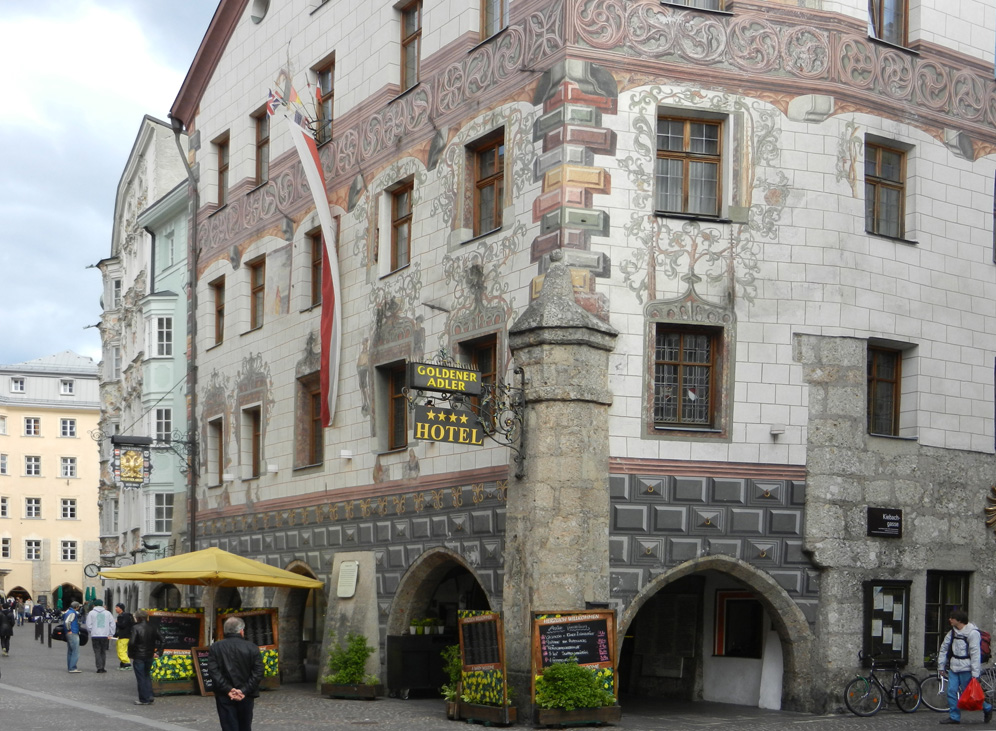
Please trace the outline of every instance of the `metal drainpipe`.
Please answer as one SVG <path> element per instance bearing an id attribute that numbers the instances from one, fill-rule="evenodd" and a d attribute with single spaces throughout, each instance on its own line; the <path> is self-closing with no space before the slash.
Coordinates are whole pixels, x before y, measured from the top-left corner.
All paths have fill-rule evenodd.
<path id="1" fill-rule="evenodd" d="M 188 227 L 188 300 L 187 327 L 188 348 L 187 357 L 188 438 L 194 446 L 193 451 L 188 453 L 188 529 L 189 551 L 196 551 L 197 488 L 200 452 L 197 447 L 198 439 L 196 410 L 197 404 L 196 327 L 197 299 L 196 278 L 199 253 L 197 242 L 197 213 L 199 206 L 199 197 L 197 181 L 188 162 L 187 155 L 180 140 L 184 125 L 183 121 L 171 115 L 170 120 L 176 145 L 186 172 L 190 189 L 188 197 L 189 222 Z"/>

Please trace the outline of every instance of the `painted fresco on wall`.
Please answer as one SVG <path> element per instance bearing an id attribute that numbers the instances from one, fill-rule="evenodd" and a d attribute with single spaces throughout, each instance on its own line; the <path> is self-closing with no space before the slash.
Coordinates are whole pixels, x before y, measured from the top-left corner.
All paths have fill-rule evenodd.
<path id="1" fill-rule="evenodd" d="M 281 315 L 289 312 L 292 253 L 292 246 L 288 244 L 277 249 L 267 252 L 265 272 L 266 279 L 265 290 L 267 301 L 265 305 L 267 315 Z"/>

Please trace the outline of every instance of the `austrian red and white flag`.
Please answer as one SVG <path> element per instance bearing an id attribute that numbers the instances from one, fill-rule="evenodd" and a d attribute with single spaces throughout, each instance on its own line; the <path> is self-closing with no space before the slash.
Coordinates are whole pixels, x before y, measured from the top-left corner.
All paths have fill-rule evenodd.
<path id="1" fill-rule="evenodd" d="M 323 426 L 328 427 L 335 415 L 341 348 L 341 304 L 337 301 L 341 290 L 336 237 L 337 233 L 329 205 L 316 142 L 311 133 L 287 114 L 286 119 L 294 144 L 302 163 L 306 179 L 312 194 L 321 226 L 325 248 L 323 260 L 321 330 L 321 370 L 322 420 Z"/>

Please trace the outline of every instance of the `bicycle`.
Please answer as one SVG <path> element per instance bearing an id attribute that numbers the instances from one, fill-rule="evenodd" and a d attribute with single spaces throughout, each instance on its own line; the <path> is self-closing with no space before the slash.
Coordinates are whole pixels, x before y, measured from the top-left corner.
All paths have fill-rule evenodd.
<path id="1" fill-rule="evenodd" d="M 949 708 L 947 693 L 947 677 L 938 670 L 932 675 L 927 677 L 920 681 L 921 687 L 921 702 L 930 709 L 937 712 L 947 712 Z M 980 679 L 987 701 L 992 704 L 996 702 L 996 668 L 986 668 L 981 671 Z"/>
<path id="2" fill-rule="evenodd" d="M 875 658 L 870 657 L 871 667 L 867 676 L 858 675 L 847 684 L 844 691 L 844 699 L 846 707 L 855 715 L 864 717 L 876 714 L 887 701 L 894 701 L 899 710 L 905 713 L 914 713 L 921 703 L 921 683 L 914 675 L 901 672 L 898 663 L 893 662 L 883 666 L 877 664 Z M 886 684 L 879 674 L 887 669 L 891 669 L 891 676 Z M 858 656 L 860 662 L 866 658 L 860 650 Z"/>

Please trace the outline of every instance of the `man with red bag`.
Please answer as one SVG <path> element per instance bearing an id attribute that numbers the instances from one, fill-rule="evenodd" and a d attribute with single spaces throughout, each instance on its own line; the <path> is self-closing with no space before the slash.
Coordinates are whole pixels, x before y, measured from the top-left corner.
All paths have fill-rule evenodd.
<path id="1" fill-rule="evenodd" d="M 941 721 L 942 724 L 961 724 L 961 710 L 958 705 L 961 694 L 972 679 L 979 679 L 981 672 L 981 633 L 975 625 L 969 622 L 967 613 L 957 609 L 950 612 L 949 621 L 952 629 L 946 636 L 939 651 L 938 666 L 948 680 L 948 691 L 949 717 Z M 989 723 L 992 716 L 992 705 L 984 699 L 981 708 L 984 714 L 984 722 Z"/>

